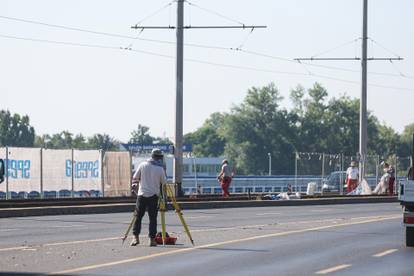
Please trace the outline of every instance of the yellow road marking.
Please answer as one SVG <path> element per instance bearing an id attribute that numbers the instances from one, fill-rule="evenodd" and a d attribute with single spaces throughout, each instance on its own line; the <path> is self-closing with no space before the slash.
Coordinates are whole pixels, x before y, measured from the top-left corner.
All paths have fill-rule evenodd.
<path id="1" fill-rule="evenodd" d="M 382 257 L 393 253 L 399 250 L 397 249 L 388 249 L 390 250 L 386 250 L 377 254 L 373 255 L 373 257 Z"/>
<path id="2" fill-rule="evenodd" d="M 323 274 L 321 275 L 327 274 L 341 270 L 345 269 L 346 268 L 353 266 L 349 264 L 343 264 L 341 265 L 340 265 L 333 267 L 318 271 L 318 272 L 315 273 L 318 274 Z"/>
<path id="3" fill-rule="evenodd" d="M 276 237 L 309 232 L 316 231 L 344 226 L 348 226 L 382 221 L 387 220 L 396 219 L 402 217 L 399 215 L 390 216 L 362 221 L 337 224 L 304 229 L 281 232 L 262 235 L 232 240 L 208 244 L 187 248 L 178 249 L 165 252 L 157 253 L 145 256 L 104 263 L 70 269 L 62 271 L 52 272 L 47 275 L 69 274 L 83 271 L 101 268 L 111 266 L 134 262 L 141 261 L 158 257 L 165 256 L 193 251 L 198 249 L 207 248 L 237 243 L 256 240 L 260 239 Z"/>

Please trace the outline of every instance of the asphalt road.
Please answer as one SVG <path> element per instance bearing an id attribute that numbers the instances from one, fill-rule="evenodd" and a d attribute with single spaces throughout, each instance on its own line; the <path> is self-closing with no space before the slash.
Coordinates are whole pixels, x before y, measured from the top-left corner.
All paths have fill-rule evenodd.
<path id="1" fill-rule="evenodd" d="M 145 218 L 141 239 L 142 245 L 130 248 L 129 241 L 122 245 L 120 238 L 124 234 L 132 214 L 123 213 L 90 215 L 72 215 L 0 219 L 0 275 L 45 275 L 52 274 L 75 275 L 277 275 L 414 275 L 414 248 L 406 248 L 404 244 L 404 229 L 401 223 L 402 217 L 401 207 L 397 203 L 369 204 L 313 206 L 246 208 L 197 210 L 185 211 L 184 215 L 190 227 L 195 243 L 193 248 L 182 229 L 175 212 L 167 212 L 167 231 L 171 234 L 178 236 L 178 245 L 152 248 L 147 246 L 147 222 Z"/>

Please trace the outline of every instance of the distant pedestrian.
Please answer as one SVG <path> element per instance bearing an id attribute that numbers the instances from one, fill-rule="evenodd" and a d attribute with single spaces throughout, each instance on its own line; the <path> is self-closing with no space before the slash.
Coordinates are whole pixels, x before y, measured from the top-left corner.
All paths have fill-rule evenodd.
<path id="1" fill-rule="evenodd" d="M 359 171 L 359 170 L 356 164 L 356 161 L 351 161 L 350 167 L 347 169 L 346 174 L 347 193 L 349 193 L 356 189 L 357 185 L 358 185 Z"/>
<path id="2" fill-rule="evenodd" d="M 234 170 L 231 170 L 230 166 L 228 165 L 228 161 L 229 160 L 225 159 L 222 161 L 222 165 L 221 170 L 217 178 L 220 183 L 222 189 L 223 195 L 223 197 L 229 197 L 230 195 L 228 190 L 232 180 L 232 178 L 234 175 Z"/>
<path id="3" fill-rule="evenodd" d="M 1 184 L 4 180 L 5 170 L 4 162 L 3 159 L 0 159 L 0 182 Z"/>
<path id="4" fill-rule="evenodd" d="M 373 194 L 383 195 L 388 193 L 387 192 L 389 191 L 389 187 L 390 179 L 391 176 L 388 170 L 388 169 L 389 168 L 384 166 L 384 170 L 383 168 L 384 173 L 381 178 L 379 183 L 377 185 L 373 192 Z"/>
<path id="5" fill-rule="evenodd" d="M 136 220 L 133 229 L 133 239 L 130 246 L 136 246 L 139 242 L 139 235 L 141 231 L 141 223 L 146 211 L 148 212 L 149 220 L 149 246 L 156 246 L 157 221 L 158 207 L 158 202 L 160 191 L 160 185 L 165 184 L 166 180 L 165 171 L 163 165 L 163 154 L 161 150 L 157 149 L 153 149 L 151 155 L 151 159 L 140 164 L 133 177 L 133 189 L 138 188 L 136 206 Z"/>

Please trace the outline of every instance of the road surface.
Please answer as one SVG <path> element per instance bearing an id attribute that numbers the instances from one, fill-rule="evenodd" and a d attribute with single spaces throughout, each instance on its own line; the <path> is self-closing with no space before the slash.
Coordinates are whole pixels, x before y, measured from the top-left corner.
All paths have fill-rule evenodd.
<path id="1" fill-rule="evenodd" d="M 414 275 L 414 248 L 406 248 L 404 244 L 404 232 L 401 208 L 398 203 L 364 204 L 340 205 L 217 209 L 184 211 L 184 216 L 188 223 L 195 242 L 194 248 L 189 242 L 175 213 L 169 211 L 166 217 L 168 233 L 178 236 L 178 245 L 152 248 L 147 246 L 147 220 L 145 217 L 141 239 L 142 246 L 129 247 L 129 239 L 123 246 L 120 239 L 126 229 L 131 217 L 129 213 L 32 217 L 0 219 L 0 275 L 170 275 L 375 275 Z"/>

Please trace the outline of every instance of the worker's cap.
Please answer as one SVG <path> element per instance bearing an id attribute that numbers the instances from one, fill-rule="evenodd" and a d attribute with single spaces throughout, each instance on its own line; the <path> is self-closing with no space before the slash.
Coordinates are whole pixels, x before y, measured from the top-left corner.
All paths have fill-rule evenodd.
<path id="1" fill-rule="evenodd" d="M 385 167 L 389 167 L 389 164 L 387 162 L 383 161 L 382 161 L 380 165 L 384 166 Z"/>
<path id="2" fill-rule="evenodd" d="M 222 164 L 222 165 L 226 163 L 228 164 L 228 160 L 227 159 L 223 159 Z"/>
<path id="3" fill-rule="evenodd" d="M 152 148 L 151 155 L 152 157 L 159 158 L 163 157 L 163 153 L 160 149 L 156 148 L 154 148 L 153 150 Z"/>

